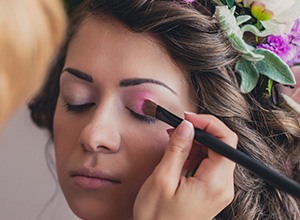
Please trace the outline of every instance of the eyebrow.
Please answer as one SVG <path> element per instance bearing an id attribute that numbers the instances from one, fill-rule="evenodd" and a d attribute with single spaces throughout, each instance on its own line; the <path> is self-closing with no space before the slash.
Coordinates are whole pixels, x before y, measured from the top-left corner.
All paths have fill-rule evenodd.
<path id="1" fill-rule="evenodd" d="M 125 79 L 121 80 L 119 86 L 122 87 L 136 86 L 137 85 L 148 83 L 159 85 L 164 87 L 171 91 L 173 94 L 177 95 L 177 94 L 174 90 L 164 83 L 158 80 L 147 78 L 128 78 L 130 79 Z M 94 81 L 91 75 L 88 74 L 76 69 L 68 67 L 69 68 L 65 68 L 62 72 L 67 72 L 71 74 L 80 79 L 84 80 L 88 82 L 93 83 Z"/>
<path id="2" fill-rule="evenodd" d="M 177 95 L 177 93 L 171 88 L 164 83 L 160 81 L 154 79 L 144 78 L 128 78 L 130 79 L 125 79 L 120 82 L 120 87 L 125 87 L 134 86 L 142 84 L 149 83 L 159 85 L 164 87 L 171 91 L 173 94 Z"/>
<path id="3" fill-rule="evenodd" d="M 76 69 L 72 68 L 66 68 L 61 72 L 67 72 L 77 77 L 78 78 L 86 81 L 92 83 L 94 82 L 93 77 L 88 74 Z"/>

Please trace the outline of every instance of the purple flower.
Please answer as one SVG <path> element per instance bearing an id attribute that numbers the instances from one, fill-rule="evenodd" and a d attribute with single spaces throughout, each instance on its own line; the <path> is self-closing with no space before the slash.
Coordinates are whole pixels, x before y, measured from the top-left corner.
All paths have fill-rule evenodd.
<path id="1" fill-rule="evenodd" d="M 296 65 L 294 64 L 300 63 L 300 19 L 299 19 L 295 21 L 294 26 L 293 26 L 290 34 L 291 40 L 291 44 L 295 49 L 296 53 L 294 57 L 290 62 L 289 64 L 292 65 Z"/>
<path id="2" fill-rule="evenodd" d="M 267 40 L 267 43 L 261 44 L 256 47 L 258 48 L 262 48 L 273 52 L 279 56 L 284 62 L 287 62 L 295 56 L 295 54 L 293 54 L 293 49 L 294 49 L 290 43 L 290 36 L 287 35 L 279 36 L 270 35 Z"/>
<path id="3" fill-rule="evenodd" d="M 197 0 L 184 0 L 184 2 L 189 3 L 191 3 Z"/>
<path id="4" fill-rule="evenodd" d="M 296 20 L 291 30 L 291 34 L 300 35 L 300 19 Z"/>
<path id="5" fill-rule="evenodd" d="M 292 38 L 292 43 L 297 45 L 300 46 L 300 19 L 298 19 L 294 24 L 294 25 L 291 30 L 291 33 L 290 34 L 293 39 Z"/>
<path id="6" fill-rule="evenodd" d="M 279 36 L 272 35 L 268 36 L 267 41 L 266 43 L 258 45 L 257 48 L 262 48 L 273 52 L 277 55 L 285 62 L 290 66 L 294 66 L 295 64 L 300 62 L 300 19 L 298 19 L 294 24 L 293 28 L 292 28 L 290 33 Z"/>

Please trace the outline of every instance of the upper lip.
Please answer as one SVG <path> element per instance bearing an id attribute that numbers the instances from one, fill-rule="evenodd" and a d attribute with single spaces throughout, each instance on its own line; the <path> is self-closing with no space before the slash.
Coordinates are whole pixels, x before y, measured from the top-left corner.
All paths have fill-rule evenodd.
<path id="1" fill-rule="evenodd" d="M 85 177 L 92 178 L 100 179 L 112 182 L 117 184 L 121 183 L 121 181 L 120 179 L 99 170 L 92 169 L 88 168 L 80 168 L 80 169 L 73 171 L 70 172 L 70 176 L 72 177 L 81 176 Z"/>

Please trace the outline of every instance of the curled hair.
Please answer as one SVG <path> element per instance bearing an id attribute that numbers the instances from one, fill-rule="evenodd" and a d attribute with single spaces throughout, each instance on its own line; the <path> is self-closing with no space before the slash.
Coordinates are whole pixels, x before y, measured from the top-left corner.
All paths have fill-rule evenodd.
<path id="1" fill-rule="evenodd" d="M 185 74 L 187 80 L 197 95 L 198 112 L 215 115 L 239 136 L 238 148 L 249 155 L 288 177 L 299 181 L 300 165 L 299 157 L 300 149 L 300 128 L 296 113 L 288 109 L 286 105 L 277 106 L 264 95 L 263 86 L 257 87 L 249 94 L 242 94 L 239 89 L 240 77 L 234 70 L 234 65 L 240 56 L 238 52 L 234 50 L 220 29 L 217 21 L 212 18 L 213 8 L 208 2 L 201 2 L 211 11 L 206 11 L 200 4 L 187 4 L 182 1 L 160 0 L 99 0 L 84 1 L 71 21 L 69 42 L 75 33 L 81 21 L 88 16 L 109 16 L 121 22 L 130 30 L 134 32 L 146 32 L 160 41 L 168 53 L 178 64 Z M 235 200 L 219 214 L 215 219 L 243 219 L 247 220 L 264 219 L 296 220 L 300 218 L 299 201 L 263 181 L 254 174 L 238 165 L 234 173 L 235 182 Z M 52 133 L 52 128 L 55 105 L 59 91 L 59 79 L 68 43 L 67 43 L 51 72 L 50 77 L 42 92 L 30 105 L 33 120 L 40 126 L 45 127 Z M 261 77 L 260 81 L 262 85 L 268 83 L 265 78 Z"/>

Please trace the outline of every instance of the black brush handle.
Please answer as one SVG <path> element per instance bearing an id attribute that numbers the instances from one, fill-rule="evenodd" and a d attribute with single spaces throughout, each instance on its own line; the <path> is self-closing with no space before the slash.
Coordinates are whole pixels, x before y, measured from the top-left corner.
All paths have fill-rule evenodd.
<path id="1" fill-rule="evenodd" d="M 254 159 L 242 152 L 238 150 L 233 148 L 216 138 L 201 130 L 196 128 L 195 131 L 195 140 L 201 143 L 207 147 L 220 154 L 242 166 L 253 172 L 267 182 L 284 191 L 300 199 L 300 184 L 273 170 L 262 163 Z"/>
<path id="2" fill-rule="evenodd" d="M 273 185 L 279 189 L 284 191 L 300 199 L 300 184 L 273 170 L 262 163 L 252 158 L 248 155 L 239 150 L 233 148 L 211 135 L 198 128 L 195 128 L 195 134 L 194 139 L 212 150 L 242 166 L 246 168 L 254 173 L 267 182 Z M 157 105 L 156 114 L 156 118 L 159 119 L 176 128 L 183 120 L 177 116 L 163 108 Z"/>

